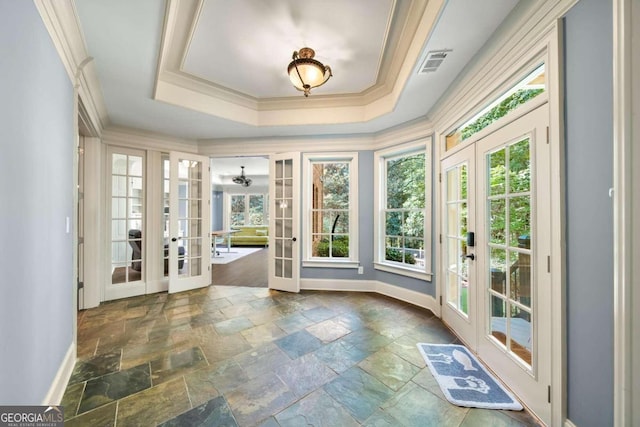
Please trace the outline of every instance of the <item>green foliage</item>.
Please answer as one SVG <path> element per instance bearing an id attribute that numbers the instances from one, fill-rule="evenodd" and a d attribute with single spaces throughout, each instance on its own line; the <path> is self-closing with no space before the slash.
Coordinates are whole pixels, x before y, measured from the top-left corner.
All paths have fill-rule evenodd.
<path id="1" fill-rule="evenodd" d="M 425 188 L 425 167 L 426 157 L 424 153 L 410 155 L 387 161 L 386 168 L 387 175 L 386 180 L 387 190 L 386 205 L 387 209 L 398 209 L 398 211 L 387 213 L 386 222 L 386 235 L 422 237 L 424 228 Z"/>
<path id="2" fill-rule="evenodd" d="M 348 236 L 342 236 L 338 237 L 334 237 L 334 238 L 330 245 L 329 239 L 323 239 L 317 243 L 315 247 L 314 256 L 321 257 L 330 257 L 329 251 L 331 246 L 332 252 L 332 257 L 349 257 L 349 240 Z"/>
<path id="3" fill-rule="evenodd" d="M 464 140 L 483 129 L 492 123 L 503 117 L 509 112 L 533 98 L 544 91 L 543 89 L 523 89 L 518 91 L 506 98 L 496 106 L 472 123 L 461 130 L 461 139 Z"/>
<path id="4" fill-rule="evenodd" d="M 403 261 L 403 255 L 401 250 L 390 248 L 386 248 L 385 255 L 385 259 L 391 261 L 402 263 Z M 416 263 L 415 257 L 411 253 L 407 252 L 405 255 L 404 263 L 408 264 L 412 264 L 412 265 Z"/>

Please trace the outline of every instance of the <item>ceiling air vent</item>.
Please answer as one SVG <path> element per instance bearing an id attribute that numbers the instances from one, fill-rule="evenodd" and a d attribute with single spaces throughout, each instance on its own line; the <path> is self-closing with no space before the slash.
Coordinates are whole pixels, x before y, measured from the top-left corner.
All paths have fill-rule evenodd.
<path id="1" fill-rule="evenodd" d="M 418 74 L 423 74 L 427 73 L 434 72 L 438 69 L 447 56 L 452 50 L 450 49 L 444 49 L 446 50 L 428 51 L 426 58 L 421 66 Z"/>

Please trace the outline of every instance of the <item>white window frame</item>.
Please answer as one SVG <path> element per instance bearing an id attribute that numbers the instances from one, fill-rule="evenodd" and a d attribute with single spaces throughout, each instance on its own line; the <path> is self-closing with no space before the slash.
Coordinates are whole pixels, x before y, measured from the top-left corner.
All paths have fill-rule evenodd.
<path id="1" fill-rule="evenodd" d="M 303 154 L 303 254 L 302 267 L 349 268 L 357 269 L 360 265 L 358 249 L 359 245 L 358 224 L 358 157 L 358 152 L 338 152 L 334 153 L 311 153 Z M 345 259 L 312 257 L 312 224 L 311 217 L 313 202 L 313 193 L 312 189 L 313 179 L 313 164 L 320 162 L 325 163 L 334 161 L 349 163 L 349 257 Z"/>
<path id="2" fill-rule="evenodd" d="M 268 226 L 269 222 L 269 211 L 268 207 L 269 199 L 269 194 L 260 192 L 256 193 L 237 193 L 231 192 L 227 194 L 228 200 L 226 212 L 226 220 L 229 225 L 228 229 L 229 228 L 233 227 L 231 219 L 232 211 L 232 200 L 234 196 L 243 196 L 245 199 L 245 220 L 244 224 L 238 226 Z M 250 196 L 262 196 L 264 200 L 263 209 L 263 216 L 266 220 L 266 222 L 262 224 L 249 224 L 248 221 L 250 217 Z"/>
<path id="3" fill-rule="evenodd" d="M 376 187 L 374 191 L 374 269 L 428 281 L 432 280 L 432 217 L 433 211 L 432 188 L 432 170 L 431 137 L 374 152 L 374 182 Z M 425 153 L 425 197 L 424 220 L 424 267 L 416 268 L 385 260 L 385 217 L 384 213 L 386 204 L 386 160 L 406 155 L 416 154 L 421 152 Z"/>

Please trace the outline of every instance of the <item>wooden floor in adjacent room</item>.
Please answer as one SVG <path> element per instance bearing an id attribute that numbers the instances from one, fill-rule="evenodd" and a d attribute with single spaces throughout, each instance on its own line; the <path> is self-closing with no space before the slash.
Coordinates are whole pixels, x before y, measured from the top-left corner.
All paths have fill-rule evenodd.
<path id="1" fill-rule="evenodd" d="M 212 284 L 220 286 L 237 286 L 264 287 L 268 287 L 268 248 L 264 248 L 256 252 L 243 257 L 228 264 L 212 264 Z"/>

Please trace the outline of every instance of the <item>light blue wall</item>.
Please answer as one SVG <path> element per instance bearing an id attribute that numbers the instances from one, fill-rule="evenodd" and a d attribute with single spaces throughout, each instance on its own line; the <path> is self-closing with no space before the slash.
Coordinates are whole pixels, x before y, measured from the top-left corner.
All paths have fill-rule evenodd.
<path id="1" fill-rule="evenodd" d="M 567 214 L 567 277 L 568 417 L 575 424 L 581 427 L 613 425 L 613 225 L 612 202 L 607 192 L 612 185 L 612 127 L 612 2 L 600 0 L 581 0 L 568 13 L 565 20 L 566 160 L 567 184 L 566 192 Z"/>
<path id="2" fill-rule="evenodd" d="M 0 0 L 0 151 L 0 234 L 4 238 L 0 250 L 0 366 L 0 404 L 41 404 L 72 341 L 73 314 L 72 257 L 73 249 L 72 234 L 66 234 L 65 221 L 73 217 L 73 89 L 50 38 L 32 1 Z"/>
<path id="3" fill-rule="evenodd" d="M 358 155 L 358 170 L 359 174 L 358 181 L 358 193 L 359 212 L 358 223 L 360 264 L 364 267 L 364 272 L 361 276 L 355 269 L 301 268 L 301 278 L 315 279 L 356 280 L 377 280 L 389 284 L 432 295 L 436 295 L 433 284 L 429 282 L 373 269 L 374 248 L 374 241 L 373 237 L 374 225 L 374 151 L 360 151 Z"/>
<path id="4" fill-rule="evenodd" d="M 224 192 L 220 190 L 212 190 L 211 207 L 212 214 L 211 229 L 212 231 L 219 230 L 223 230 L 223 214 L 224 216 L 223 207 L 223 196 Z"/>

